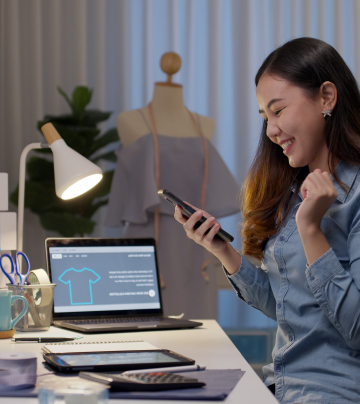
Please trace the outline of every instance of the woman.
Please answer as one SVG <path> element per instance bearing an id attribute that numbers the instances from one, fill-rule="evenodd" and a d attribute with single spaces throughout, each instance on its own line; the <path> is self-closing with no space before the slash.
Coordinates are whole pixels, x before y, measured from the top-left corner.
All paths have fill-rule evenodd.
<path id="1" fill-rule="evenodd" d="M 255 81 L 259 110 L 264 122 L 257 153 L 243 186 L 242 207 L 242 252 L 241 256 L 230 244 L 213 238 L 220 227 L 215 218 L 199 210 L 187 220 L 176 206 L 175 217 L 183 225 L 188 237 L 205 247 L 222 262 L 230 282 L 241 299 L 278 322 L 277 336 L 273 354 L 273 363 L 264 367 L 264 381 L 275 394 L 280 403 L 349 403 L 360 402 L 360 175 L 360 95 L 356 80 L 338 53 L 329 45 L 314 38 L 299 38 L 286 43 L 268 56 L 258 71 Z M 261 269 L 252 264 L 245 256 L 260 258 L 262 262 Z M 198 229 L 193 226 L 202 214 L 208 218 Z"/>

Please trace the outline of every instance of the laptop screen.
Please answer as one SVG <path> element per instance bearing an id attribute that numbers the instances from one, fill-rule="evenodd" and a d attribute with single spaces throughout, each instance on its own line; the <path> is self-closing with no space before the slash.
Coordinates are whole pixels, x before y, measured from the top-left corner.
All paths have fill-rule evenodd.
<path id="1" fill-rule="evenodd" d="M 60 239 L 46 239 L 46 246 L 48 269 L 51 281 L 57 285 L 54 291 L 54 315 L 65 316 L 83 316 L 87 314 L 96 315 L 127 314 L 133 312 L 161 312 L 161 302 L 154 239 Z"/>

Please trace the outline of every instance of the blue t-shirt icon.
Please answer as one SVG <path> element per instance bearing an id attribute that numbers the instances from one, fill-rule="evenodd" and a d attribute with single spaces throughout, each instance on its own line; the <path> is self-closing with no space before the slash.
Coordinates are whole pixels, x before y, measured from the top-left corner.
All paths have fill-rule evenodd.
<path id="1" fill-rule="evenodd" d="M 93 304 L 92 289 L 92 284 L 96 282 L 102 278 L 93 270 L 86 268 L 79 270 L 71 268 L 63 272 L 63 273 L 58 279 L 62 282 L 69 285 L 70 293 L 71 305 L 89 304 Z"/>

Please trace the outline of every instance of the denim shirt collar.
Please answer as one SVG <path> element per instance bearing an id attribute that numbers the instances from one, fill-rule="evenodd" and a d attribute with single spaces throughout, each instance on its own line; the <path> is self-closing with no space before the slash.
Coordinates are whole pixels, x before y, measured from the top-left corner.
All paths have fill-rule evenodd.
<path id="1" fill-rule="evenodd" d="M 338 194 L 337 199 L 340 203 L 344 203 L 347 199 L 348 195 L 352 189 L 353 184 L 358 174 L 360 167 L 358 166 L 341 160 L 336 167 L 335 171 L 340 181 L 347 186 L 345 190 L 341 188 L 340 184 L 334 179 L 333 174 L 331 177 L 334 183 L 334 186 Z M 293 185 L 292 187 L 292 191 L 295 192 L 297 186 Z M 303 200 L 302 196 L 299 190 L 299 197 Z"/>
<path id="2" fill-rule="evenodd" d="M 338 182 L 334 178 L 332 174 L 331 177 L 333 179 L 334 185 L 338 195 L 337 200 L 342 203 L 345 202 L 351 190 L 355 180 L 358 174 L 360 167 L 356 165 L 344 161 L 340 161 L 336 167 L 335 171 L 340 181 L 348 187 L 344 191 Z"/>

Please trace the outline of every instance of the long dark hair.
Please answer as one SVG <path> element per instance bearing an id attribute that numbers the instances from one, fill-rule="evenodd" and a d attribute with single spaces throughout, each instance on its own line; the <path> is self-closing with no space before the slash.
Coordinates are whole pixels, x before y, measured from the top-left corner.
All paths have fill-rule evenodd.
<path id="1" fill-rule="evenodd" d="M 336 180 L 339 181 L 334 171 L 337 160 L 341 160 L 360 165 L 360 94 L 357 82 L 347 65 L 337 51 L 330 45 L 320 40 L 312 38 L 300 38 L 289 41 L 275 50 L 267 57 L 258 71 L 255 78 L 256 87 L 263 74 L 276 75 L 301 88 L 311 97 L 315 97 L 324 81 L 330 81 L 335 85 L 338 93 L 336 106 L 326 120 L 325 131 L 325 138 L 329 153 L 328 165 Z M 289 165 L 287 157 L 283 154 L 281 148 L 270 140 L 266 135 L 267 125 L 264 121 L 257 152 L 244 183 L 242 193 L 242 222 L 241 231 L 243 244 L 241 253 L 259 258 L 263 258 L 263 251 L 269 237 L 277 232 L 284 218 L 284 214 L 287 210 L 292 193 L 291 189 L 293 185 L 298 189 L 308 173 L 308 167 L 294 168 Z"/>

